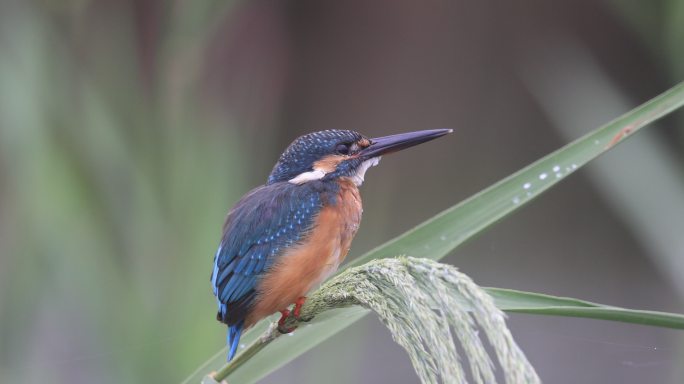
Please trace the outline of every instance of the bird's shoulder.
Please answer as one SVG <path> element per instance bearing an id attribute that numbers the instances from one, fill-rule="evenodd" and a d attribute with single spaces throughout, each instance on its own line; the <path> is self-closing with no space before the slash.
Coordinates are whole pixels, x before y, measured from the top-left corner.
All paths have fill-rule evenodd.
<path id="1" fill-rule="evenodd" d="M 271 235 L 281 227 L 295 226 L 307 221 L 318 213 L 321 207 L 328 204 L 332 195 L 329 187 L 320 183 L 307 183 L 307 185 L 296 185 L 284 182 L 259 186 L 243 196 L 228 213 L 223 227 L 224 237 L 237 236 L 236 240 L 245 241 L 257 240 L 258 235 Z M 244 234 L 250 234 L 250 236 L 241 236 Z"/>

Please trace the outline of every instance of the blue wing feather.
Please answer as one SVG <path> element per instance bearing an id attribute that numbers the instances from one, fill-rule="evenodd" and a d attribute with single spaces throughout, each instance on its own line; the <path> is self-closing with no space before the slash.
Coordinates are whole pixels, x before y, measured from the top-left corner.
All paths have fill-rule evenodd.
<path id="1" fill-rule="evenodd" d="M 214 294 L 217 298 L 218 310 L 217 319 L 229 325 L 227 340 L 229 348 L 228 360 L 232 359 L 236 353 L 243 328 L 252 324 L 245 324 L 245 319 L 252 307 L 257 296 L 256 291 L 259 280 L 288 247 L 303 240 L 311 229 L 316 216 L 324 204 L 335 204 L 335 190 L 329 183 L 311 182 L 301 185 L 296 185 L 285 182 L 278 182 L 257 188 L 242 198 L 228 215 L 224 226 L 222 239 L 214 258 L 211 280 Z"/>
<path id="2" fill-rule="evenodd" d="M 315 182 L 298 185 L 283 182 L 260 187 L 254 190 L 240 200 L 227 217 L 221 242 L 214 259 L 211 281 L 218 304 L 218 319 L 231 326 L 239 326 L 240 330 L 256 296 L 255 292 L 260 278 L 287 247 L 302 240 L 310 230 L 315 217 L 324 203 L 329 200 L 322 186 Z M 240 337 L 237 328 L 231 333 Z"/>
<path id="3" fill-rule="evenodd" d="M 228 361 L 232 360 L 236 352 L 238 347 L 241 334 L 243 329 L 244 324 L 243 320 L 234 325 L 229 326 L 227 334 L 227 345 L 229 346 Z"/>

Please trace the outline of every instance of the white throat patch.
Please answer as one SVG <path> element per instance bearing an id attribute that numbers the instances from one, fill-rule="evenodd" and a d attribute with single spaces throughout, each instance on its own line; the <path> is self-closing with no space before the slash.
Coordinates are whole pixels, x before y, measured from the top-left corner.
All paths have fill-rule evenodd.
<path id="1" fill-rule="evenodd" d="M 370 159 L 363 162 L 357 169 L 355 174 L 351 178 L 355 185 L 359 186 L 363 183 L 366 171 L 371 167 L 378 165 L 380 161 L 380 157 L 375 157 Z"/>
<path id="2" fill-rule="evenodd" d="M 359 186 L 363 183 L 366 171 L 371 167 L 378 165 L 380 161 L 380 157 L 375 157 L 361 163 L 357 169 L 355 174 L 353 174 L 350 178 L 355 185 Z M 315 169 L 312 171 L 304 172 L 289 180 L 289 183 L 300 185 L 310 181 L 321 180 L 327 173 L 321 169 Z"/>

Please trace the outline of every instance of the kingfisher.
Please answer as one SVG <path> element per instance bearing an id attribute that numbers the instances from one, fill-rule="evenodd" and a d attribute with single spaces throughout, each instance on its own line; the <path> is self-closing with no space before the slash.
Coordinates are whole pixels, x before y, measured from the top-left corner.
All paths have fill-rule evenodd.
<path id="1" fill-rule="evenodd" d="M 298 318 L 307 294 L 335 272 L 348 253 L 353 238 L 358 230 L 362 214 L 362 202 L 358 187 L 363 183 L 366 171 L 379 163 L 381 156 L 413 146 L 451 133 L 452 129 L 432 129 L 375 138 L 369 138 L 352 130 L 327 130 L 304 135 L 294 140 L 280 156 L 265 184 L 254 189 L 241 198 L 228 214 L 223 227 L 222 238 L 214 257 L 211 282 L 218 306 L 217 319 L 228 326 L 227 339 L 229 362 L 235 356 L 241 334 L 259 320 L 276 312 L 280 312 L 279 329 L 283 332 L 292 332 L 281 327 L 290 315 Z"/>

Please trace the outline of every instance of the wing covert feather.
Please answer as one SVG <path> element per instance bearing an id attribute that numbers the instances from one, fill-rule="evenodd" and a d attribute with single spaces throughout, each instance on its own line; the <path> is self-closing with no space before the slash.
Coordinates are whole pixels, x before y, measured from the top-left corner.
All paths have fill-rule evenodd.
<path id="1" fill-rule="evenodd" d="M 288 183 L 277 183 L 256 188 L 241 199 L 229 213 L 225 222 L 223 235 L 214 259 L 214 266 L 211 277 L 211 281 L 218 305 L 218 319 L 230 325 L 234 324 L 245 318 L 254 301 L 259 278 L 264 274 L 282 252 L 290 246 L 301 241 L 310 230 L 313 222 L 323 203 L 322 195 L 315 185 L 301 186 Z"/>

